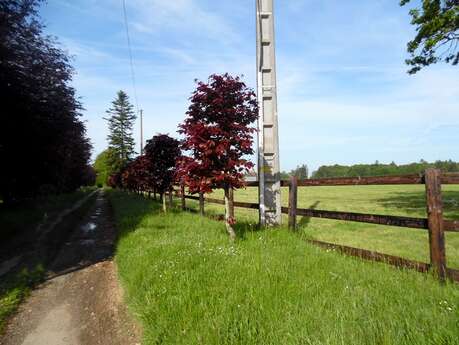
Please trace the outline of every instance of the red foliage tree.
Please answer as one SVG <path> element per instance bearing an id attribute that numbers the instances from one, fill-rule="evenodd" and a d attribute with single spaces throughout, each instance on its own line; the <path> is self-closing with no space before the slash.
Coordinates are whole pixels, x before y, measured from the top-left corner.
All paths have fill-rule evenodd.
<path id="1" fill-rule="evenodd" d="M 116 188 L 121 188 L 123 187 L 122 182 L 122 173 L 121 171 L 115 173 L 110 176 L 107 183 L 109 187 Z"/>
<path id="2" fill-rule="evenodd" d="M 121 175 L 121 182 L 123 187 L 128 190 L 137 192 L 150 190 L 154 182 L 153 176 L 151 170 L 151 162 L 149 158 L 145 156 L 139 156 L 129 163 L 123 171 Z"/>
<path id="3" fill-rule="evenodd" d="M 164 193 L 171 189 L 173 183 L 175 178 L 176 168 L 176 160 L 181 156 L 180 142 L 177 140 L 165 134 L 159 134 L 148 140 L 145 149 L 145 156 L 151 161 L 150 169 L 151 173 L 154 178 L 153 184 L 157 192 L 159 192 L 162 200 L 165 202 L 164 197 Z"/>
<path id="4" fill-rule="evenodd" d="M 231 238 L 235 239 L 235 233 L 232 226 L 235 222 L 233 205 L 230 201 L 230 194 L 233 190 L 244 186 L 243 174 L 253 167 L 253 163 L 243 157 L 253 154 L 253 135 L 256 130 L 252 125 L 258 118 L 258 107 L 255 92 L 244 83 L 238 76 L 233 77 L 228 74 L 210 76 L 208 82 L 197 82 L 197 88 L 190 99 L 191 103 L 185 120 L 179 127 L 179 132 L 185 136 L 182 146 L 183 149 L 191 153 L 191 157 L 184 157 L 179 161 L 178 177 L 188 186 L 190 193 L 209 192 L 218 188 L 223 188 L 225 192 L 225 212 L 226 226 Z"/>

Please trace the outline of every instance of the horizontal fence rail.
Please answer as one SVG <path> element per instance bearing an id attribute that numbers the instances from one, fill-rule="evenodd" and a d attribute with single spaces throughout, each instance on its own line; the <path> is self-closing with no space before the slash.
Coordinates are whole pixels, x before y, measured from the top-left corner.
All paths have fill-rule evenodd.
<path id="1" fill-rule="evenodd" d="M 379 215 L 334 211 L 329 211 L 313 209 L 302 209 L 296 208 L 296 215 L 300 216 L 329 219 L 338 220 L 367 223 L 400 227 L 423 229 L 428 229 L 428 223 L 427 219 L 396 216 Z M 289 207 L 282 207 L 282 213 L 289 214 Z"/>
<path id="2" fill-rule="evenodd" d="M 293 177 L 288 181 L 281 181 L 281 185 L 289 188 L 289 207 L 282 207 L 282 213 L 288 214 L 290 228 L 295 230 L 297 225 L 296 216 L 366 223 L 373 224 L 427 230 L 429 234 L 429 243 L 431 263 L 424 263 L 373 251 L 314 240 L 307 240 L 307 242 L 323 248 L 335 250 L 344 254 L 374 261 L 383 262 L 399 267 L 413 269 L 423 273 L 433 269 L 441 281 L 447 277 L 459 283 L 459 270 L 452 269 L 446 267 L 444 232 L 459 232 L 459 220 L 451 220 L 443 219 L 443 204 L 441 198 L 441 184 L 459 184 L 459 173 L 442 173 L 436 169 L 428 169 L 425 174 L 392 176 L 312 179 L 299 180 Z M 405 185 L 422 184 L 426 186 L 426 202 L 428 217 L 424 218 L 359 213 L 297 208 L 297 187 L 332 186 Z M 179 191 L 175 191 L 175 195 L 182 199 L 182 208 L 186 210 L 185 199 L 195 200 L 199 201 L 200 213 L 204 215 L 204 202 L 225 205 L 224 199 L 206 198 L 201 194 L 200 196 L 186 195 L 182 185 Z M 255 203 L 232 201 L 235 207 L 251 209 L 259 209 L 259 204 Z M 246 187 L 258 187 L 258 181 L 246 182 Z M 223 219 L 222 216 L 215 219 Z"/>
<path id="3" fill-rule="evenodd" d="M 379 262 L 384 262 L 400 268 L 406 268 L 413 269 L 420 272 L 427 272 L 430 268 L 430 264 L 407 259 L 396 256 L 391 255 L 368 250 L 364 249 L 329 243 L 316 240 L 305 240 L 308 242 L 325 249 L 335 250 L 347 255 L 362 258 L 368 260 Z"/>
<path id="4" fill-rule="evenodd" d="M 395 185 L 418 184 L 424 184 L 424 179 L 422 175 L 405 175 L 403 176 L 396 176 L 374 177 L 363 177 L 341 178 L 308 179 L 304 180 L 298 180 L 298 186 L 343 186 L 366 185 Z M 290 184 L 286 181 L 286 185 Z"/>
<path id="5" fill-rule="evenodd" d="M 307 186 L 348 186 L 362 185 L 366 186 L 371 185 L 400 185 L 423 184 L 426 182 L 423 174 L 411 174 L 409 175 L 379 176 L 373 177 L 354 177 L 332 178 L 306 179 L 298 180 L 298 186 L 306 187 Z M 459 184 L 459 173 L 443 173 L 441 177 L 441 184 Z M 258 187 L 259 185 L 258 181 L 245 182 L 247 187 Z M 281 185 L 285 187 L 289 186 L 291 182 L 288 180 L 282 180 Z"/>
<path id="6" fill-rule="evenodd" d="M 233 204 L 235 207 L 253 209 L 259 209 L 259 204 L 257 203 L 240 202 L 234 201 Z M 208 203 L 218 204 L 223 205 L 225 204 L 224 200 L 212 198 L 204 198 L 204 201 Z M 186 199 L 194 200 L 198 200 L 201 198 L 194 196 L 188 195 L 184 195 L 185 200 Z M 181 194 L 178 194 L 179 197 L 181 197 Z"/>
<path id="7" fill-rule="evenodd" d="M 459 232 L 459 221 L 451 220 L 444 220 L 444 229 L 445 231 L 454 232 Z"/>
<path id="8" fill-rule="evenodd" d="M 307 240 L 305 241 L 325 249 L 334 250 L 346 255 L 361 258 L 367 260 L 386 263 L 401 268 L 412 269 L 422 273 L 427 272 L 431 269 L 431 265 L 427 263 L 412 260 L 400 257 L 368 250 L 325 242 L 314 240 Z M 447 275 L 453 280 L 459 282 L 459 270 L 455 269 L 447 268 Z"/>
<path id="9" fill-rule="evenodd" d="M 297 216 L 347 221 L 358 222 L 373 224 L 401 227 L 428 230 L 428 222 L 427 218 L 418 218 L 398 216 L 368 214 L 336 211 L 331 211 L 312 209 L 307 209 L 297 208 Z M 459 221 L 448 220 L 444 220 L 444 230 L 448 232 L 459 232 Z M 259 209 L 259 204 L 257 203 L 240 202 L 234 201 L 234 207 L 253 209 Z M 203 200 L 208 203 L 215 204 L 224 205 L 224 199 L 206 198 Z M 199 200 L 199 196 L 185 195 L 184 198 L 191 200 Z M 289 207 L 282 207 L 282 213 L 289 214 Z M 177 192 L 177 196 L 179 197 L 182 195 Z"/>
<path id="10" fill-rule="evenodd" d="M 459 173 L 443 173 L 441 177 L 441 183 L 444 184 L 459 184 Z"/>

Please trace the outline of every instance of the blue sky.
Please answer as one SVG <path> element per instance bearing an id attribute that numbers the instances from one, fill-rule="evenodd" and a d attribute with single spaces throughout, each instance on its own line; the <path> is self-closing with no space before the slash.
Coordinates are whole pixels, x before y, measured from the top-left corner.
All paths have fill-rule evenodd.
<path id="1" fill-rule="evenodd" d="M 405 74 L 406 43 L 415 33 L 409 22 L 408 8 L 400 8 L 397 0 L 275 0 L 278 74 L 281 168 L 286 171 L 304 162 L 314 169 L 324 164 L 371 163 L 375 161 L 405 163 L 418 160 L 459 159 L 459 68 L 448 65 L 438 65 L 411 76 Z M 227 72 L 244 75 L 249 86 L 256 87 L 255 8 L 255 0 L 126 0 L 136 73 L 138 104 L 144 111 L 145 138 L 149 138 L 158 132 L 176 135 L 177 126 L 183 119 L 188 106 L 188 99 L 195 86 L 194 79 L 206 79 L 209 74 Z M 47 25 L 46 32 L 58 37 L 64 49 L 73 55 L 76 72 L 74 84 L 85 108 L 84 117 L 96 154 L 106 148 L 106 123 L 102 118 L 118 90 L 123 89 L 134 99 L 121 0 L 48 0 L 40 12 Z"/>

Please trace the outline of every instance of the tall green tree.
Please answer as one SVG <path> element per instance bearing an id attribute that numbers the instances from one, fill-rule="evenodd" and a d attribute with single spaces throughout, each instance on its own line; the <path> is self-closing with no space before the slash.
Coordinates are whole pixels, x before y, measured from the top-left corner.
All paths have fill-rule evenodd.
<path id="1" fill-rule="evenodd" d="M 104 186 L 108 183 L 108 177 L 117 171 L 113 171 L 110 162 L 110 160 L 113 154 L 110 149 L 106 149 L 97 156 L 95 161 L 93 167 L 96 173 L 96 184 Z"/>
<path id="2" fill-rule="evenodd" d="M 133 135 L 133 129 L 134 123 L 137 117 L 129 100 L 128 94 L 121 90 L 117 94 L 116 98 L 112 103 L 112 107 L 105 112 L 111 116 L 104 119 L 108 121 L 109 130 L 109 134 L 107 138 L 109 143 L 109 155 L 108 159 L 111 170 L 114 172 L 121 170 L 132 158 L 135 153 L 135 143 Z"/>
<path id="3" fill-rule="evenodd" d="M 421 0 L 421 8 L 414 8 L 410 10 L 411 22 L 416 28 L 417 33 L 413 40 L 408 43 L 407 49 L 411 56 L 406 62 L 410 67 L 408 74 L 414 74 L 423 68 L 441 61 L 455 65 L 459 64 L 459 0 Z M 410 0 L 401 0 L 399 5 L 403 6 L 412 1 Z"/>
<path id="4" fill-rule="evenodd" d="M 296 176 L 299 180 L 307 179 L 309 175 L 309 170 L 307 165 L 305 164 L 301 164 L 303 165 L 298 166 L 290 172 L 291 177 L 292 176 Z"/>

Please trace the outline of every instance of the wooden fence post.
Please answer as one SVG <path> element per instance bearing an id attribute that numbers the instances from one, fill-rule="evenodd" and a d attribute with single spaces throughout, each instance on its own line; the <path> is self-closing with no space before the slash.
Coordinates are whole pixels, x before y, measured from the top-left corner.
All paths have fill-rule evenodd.
<path id="1" fill-rule="evenodd" d="M 445 280 L 446 276 L 446 265 L 445 242 L 443 216 L 443 206 L 441 190 L 441 171 L 438 169 L 427 169 L 425 173 L 426 198 L 429 232 L 429 242 L 431 267 L 434 269 L 440 280 Z"/>
<path id="2" fill-rule="evenodd" d="M 186 206 L 185 191 L 185 186 L 183 183 L 181 186 L 181 207 L 184 212 L 186 210 Z"/>
<path id="3" fill-rule="evenodd" d="M 289 226 L 289 229 L 294 230 L 296 230 L 297 224 L 296 225 L 297 203 L 298 178 L 295 176 L 291 176 L 290 180 L 289 191 L 289 218 L 288 222 Z"/>
<path id="4" fill-rule="evenodd" d="M 203 193 L 199 193 L 199 211 L 202 216 L 204 216 L 205 212 L 204 211 L 204 195 Z"/>

